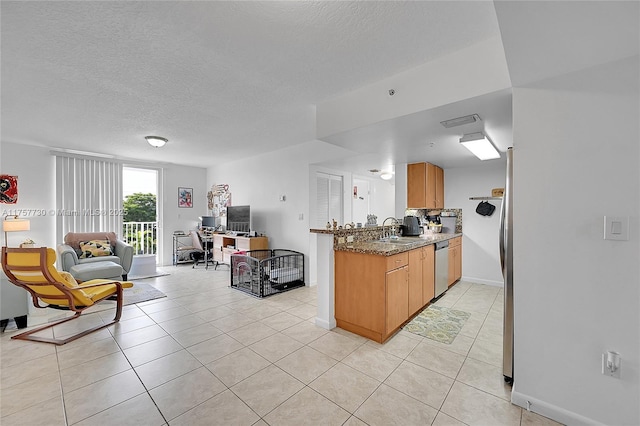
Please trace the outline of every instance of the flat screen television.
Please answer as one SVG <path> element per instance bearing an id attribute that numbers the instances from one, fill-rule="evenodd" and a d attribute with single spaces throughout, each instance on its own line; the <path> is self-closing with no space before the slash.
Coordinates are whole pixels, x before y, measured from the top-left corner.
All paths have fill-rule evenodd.
<path id="1" fill-rule="evenodd" d="M 216 228 L 215 217 L 213 216 L 202 216 L 202 227 L 205 228 L 209 228 L 214 229 Z"/>
<path id="2" fill-rule="evenodd" d="M 244 206 L 227 206 L 227 225 L 226 230 L 229 231 L 242 234 L 249 233 L 250 229 L 250 208 L 249 204 Z"/>

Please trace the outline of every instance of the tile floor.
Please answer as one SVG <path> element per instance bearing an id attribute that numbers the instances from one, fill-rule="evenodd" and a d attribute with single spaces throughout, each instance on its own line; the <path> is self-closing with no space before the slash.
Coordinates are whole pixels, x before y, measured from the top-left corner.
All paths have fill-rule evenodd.
<path id="1" fill-rule="evenodd" d="M 340 329 L 329 331 L 315 326 L 316 288 L 305 287 L 260 300 L 228 287 L 229 273 L 224 266 L 217 271 L 183 265 L 164 268 L 171 275 L 144 280 L 166 293 L 169 297 L 125 307 L 121 323 L 61 347 L 47 344 L 9 340 L 16 330 L 7 330 L 0 339 L 1 371 L 0 423 L 4 426 L 19 425 L 369 425 L 551 425 L 556 423 L 509 403 L 509 390 L 501 375 L 502 291 L 497 287 L 459 282 L 436 303 L 470 312 L 471 316 L 451 346 L 402 331 L 381 345 Z M 92 313 L 81 320 L 88 324 L 112 317 L 111 309 Z M 55 334 L 69 333 L 64 325 Z"/>

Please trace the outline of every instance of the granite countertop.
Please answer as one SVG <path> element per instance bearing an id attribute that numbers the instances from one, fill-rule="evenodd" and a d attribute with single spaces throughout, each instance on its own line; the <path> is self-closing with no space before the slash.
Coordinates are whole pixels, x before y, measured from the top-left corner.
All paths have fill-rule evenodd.
<path id="1" fill-rule="evenodd" d="M 389 256 L 412 250 L 417 248 L 433 244 L 450 239 L 464 235 L 461 233 L 456 233 L 452 234 L 433 234 L 414 237 L 401 237 L 397 242 L 373 240 L 341 244 L 335 246 L 335 251 L 340 251 Z"/>

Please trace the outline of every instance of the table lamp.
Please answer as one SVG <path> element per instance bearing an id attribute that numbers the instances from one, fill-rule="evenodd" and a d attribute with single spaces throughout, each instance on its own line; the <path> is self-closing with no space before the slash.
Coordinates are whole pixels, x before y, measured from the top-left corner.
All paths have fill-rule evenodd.
<path id="1" fill-rule="evenodd" d="M 2 227 L 4 232 L 5 240 L 5 248 L 7 245 L 7 233 L 9 232 L 26 231 L 30 230 L 30 221 L 27 219 L 20 219 L 17 215 L 12 217 L 11 220 L 9 216 L 5 216 L 2 223 Z"/>

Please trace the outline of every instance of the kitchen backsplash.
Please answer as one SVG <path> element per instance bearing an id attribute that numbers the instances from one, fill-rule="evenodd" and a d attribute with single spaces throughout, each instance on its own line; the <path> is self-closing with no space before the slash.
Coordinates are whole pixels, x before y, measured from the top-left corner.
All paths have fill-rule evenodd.
<path id="1" fill-rule="evenodd" d="M 410 215 L 419 217 L 422 223 L 427 215 L 437 215 L 446 212 L 445 215 L 456 216 L 456 226 L 455 233 L 462 233 L 462 209 L 457 209 L 447 208 L 445 209 L 406 209 L 405 216 Z"/>

